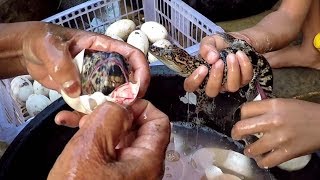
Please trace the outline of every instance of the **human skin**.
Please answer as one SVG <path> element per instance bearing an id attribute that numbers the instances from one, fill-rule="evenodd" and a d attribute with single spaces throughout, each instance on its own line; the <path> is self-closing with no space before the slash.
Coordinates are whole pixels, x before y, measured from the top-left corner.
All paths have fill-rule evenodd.
<path id="1" fill-rule="evenodd" d="M 308 15 L 311 5 L 316 4 L 311 0 L 302 1 L 296 0 L 283 0 L 278 10 L 269 14 L 256 25 L 250 28 L 237 32 L 231 32 L 231 34 L 238 38 L 246 40 L 251 45 L 260 53 L 265 53 L 283 48 L 295 39 L 298 35 L 307 18 L 312 19 Z M 207 85 L 206 92 L 208 96 L 213 97 L 217 95 L 221 90 L 233 92 L 249 82 L 252 77 L 252 67 L 247 56 L 240 51 L 235 54 L 229 54 L 227 57 L 228 72 L 227 77 L 227 82 L 225 86 L 221 86 L 221 81 L 224 65 L 218 54 L 218 51 L 228 46 L 227 45 L 220 36 L 214 35 L 203 38 L 200 48 L 200 55 L 210 64 L 212 64 L 211 72 L 209 76 L 209 81 Z M 208 73 L 208 69 L 204 66 L 201 66 L 191 74 L 185 81 L 184 86 L 187 92 L 194 92 L 202 82 L 204 78 Z M 276 66 L 277 62 L 274 60 L 270 60 L 272 65 Z M 313 32 L 314 33 L 307 33 L 308 36 L 313 36 L 317 33 Z M 291 64 L 283 63 L 281 63 L 288 66 Z M 312 20 L 315 21 L 313 16 Z M 315 0 L 319 4 L 318 0 Z M 319 24 L 318 20 L 316 24 Z"/>
<path id="2" fill-rule="evenodd" d="M 80 125 L 80 129 L 72 138 L 68 143 L 56 161 L 48 176 L 48 179 L 93 179 L 97 180 L 102 179 L 133 179 L 159 179 L 163 176 L 165 153 L 170 137 L 170 125 L 168 117 L 163 113 L 157 109 L 149 102 L 145 100 L 139 99 L 128 110 L 114 103 L 108 102 L 101 105 L 90 114 L 84 116 L 80 119 L 76 116 L 72 116 L 72 112 L 65 112 L 63 116 L 74 117 L 73 121 L 78 121 Z"/>
<path id="3" fill-rule="evenodd" d="M 320 53 L 313 45 L 313 41 L 316 34 L 320 32 L 320 20 L 319 22 L 320 14 L 320 0 L 313 0 L 308 14 L 303 24 L 302 29 L 302 41 L 301 45 L 290 46 L 290 45 L 282 49 L 264 54 L 264 55 L 268 60 L 272 67 L 277 68 L 294 66 L 305 67 L 309 68 L 320 69 Z"/>
<path id="4" fill-rule="evenodd" d="M 245 103 L 241 109 L 241 120 L 235 124 L 232 130 L 232 137 L 238 141 L 247 135 L 261 132 L 264 134 L 262 138 L 245 148 L 244 154 L 255 159 L 260 167 L 265 168 L 273 167 L 292 158 L 310 153 L 320 149 L 319 133 L 320 123 L 319 104 L 293 99 L 272 99 Z M 280 67 L 301 66 L 319 69 L 319 52 L 314 48 L 312 44 L 314 36 L 320 31 L 319 11 L 320 7 L 319 0 L 308 0 L 304 1 L 294 0 L 283 0 L 278 10 L 272 13 L 267 16 L 254 27 L 237 32 L 230 32 L 234 36 L 245 40 L 255 48 L 259 52 L 264 54 L 272 67 Z M 248 61 L 247 57 L 243 57 L 242 53 L 231 54 L 227 56 L 228 74 L 228 81 L 225 86 L 221 87 L 221 81 L 223 69 L 223 63 L 218 59 L 217 52 L 221 49 L 227 46 L 219 36 L 211 36 L 203 39 L 200 49 L 200 53 L 202 57 L 212 64 L 212 68 L 206 88 L 207 95 L 214 97 L 222 90 L 235 91 L 240 87 L 248 82 L 252 77 L 252 68 Z M 190 92 L 198 88 L 208 71 L 205 67 L 200 67 L 190 76 L 185 81 L 185 89 Z M 296 38 L 301 30 L 303 34 L 303 43 L 299 46 L 282 48 L 286 46 Z"/>
<path id="5" fill-rule="evenodd" d="M 133 77 L 134 81 L 140 81 L 140 86 L 139 97 L 142 97 L 146 91 L 150 80 L 150 73 L 147 61 L 143 53 L 127 43 L 121 42 L 104 35 L 75 29 L 65 28 L 61 26 L 51 24 L 42 22 L 21 22 L 17 23 L 0 24 L 0 78 L 7 78 L 25 74 L 30 74 L 32 78 L 38 81 L 47 88 L 54 89 L 58 91 L 63 90 L 71 97 L 76 97 L 80 95 L 80 77 L 77 69 L 75 65 L 72 61 L 75 56 L 84 48 L 102 51 L 114 51 L 120 53 L 127 59 L 133 70 Z"/>
<path id="6" fill-rule="evenodd" d="M 239 140 L 249 134 L 253 134 L 262 132 L 263 136 L 254 143 L 246 147 L 244 153 L 246 155 L 255 159 L 261 168 L 271 168 L 281 163 L 296 157 L 312 153 L 320 149 L 320 135 L 319 131 L 320 125 L 320 104 L 294 99 L 284 99 L 278 98 L 252 102 L 244 104 L 241 110 L 241 120 L 235 124 L 232 130 L 232 137 L 237 140 Z"/>

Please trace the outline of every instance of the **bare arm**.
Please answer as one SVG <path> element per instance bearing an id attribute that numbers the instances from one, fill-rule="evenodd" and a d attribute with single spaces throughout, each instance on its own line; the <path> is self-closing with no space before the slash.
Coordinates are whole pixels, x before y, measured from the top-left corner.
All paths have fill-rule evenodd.
<path id="1" fill-rule="evenodd" d="M 27 28 L 26 23 L 14 23 L 10 24 L 0 24 L 0 79 L 10 77 L 21 74 L 27 74 L 27 72 L 25 68 L 20 61 L 22 56 L 22 47 L 23 33 Z"/>
<path id="2" fill-rule="evenodd" d="M 49 23 L 30 21 L 28 22 L 23 22 L 4 24 L 0 24 L 0 78 L 7 78 L 23 74 L 30 74 L 34 80 L 36 80 L 46 87 L 60 91 L 62 88 L 71 97 L 77 97 L 80 93 L 80 80 L 79 73 L 76 66 L 73 62 L 73 58 L 83 49 L 90 49 L 109 52 L 114 51 L 120 53 L 125 57 L 132 68 L 134 81 L 140 82 L 139 97 L 142 97 L 146 91 L 150 80 L 149 67 L 143 53 L 137 49 L 124 42 L 118 41 L 104 35 L 76 29 L 67 28 Z"/>
<path id="3" fill-rule="evenodd" d="M 312 0 L 303 0 L 305 1 L 297 0 L 283 0 L 278 10 L 269 14 L 264 18 L 256 25 L 250 28 L 234 33 L 244 39 L 252 45 L 253 45 L 258 52 L 263 53 L 273 50 L 279 49 L 287 45 L 296 38 L 302 26 L 306 16 L 309 10 Z"/>

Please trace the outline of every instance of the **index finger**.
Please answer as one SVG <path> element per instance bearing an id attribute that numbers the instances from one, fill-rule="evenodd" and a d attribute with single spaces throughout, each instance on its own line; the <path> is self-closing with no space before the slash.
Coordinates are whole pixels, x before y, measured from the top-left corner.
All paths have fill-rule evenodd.
<path id="1" fill-rule="evenodd" d="M 238 121 L 233 127 L 231 133 L 232 138 L 238 140 L 239 140 L 248 135 L 252 135 L 258 133 L 264 133 L 268 130 L 268 126 L 270 129 L 270 119 L 272 119 L 272 117 L 268 115 L 261 115 L 259 116 L 250 118 Z"/>
<path id="2" fill-rule="evenodd" d="M 271 110 L 270 104 L 272 100 L 270 99 L 265 99 L 263 100 L 255 101 L 244 103 L 241 108 L 241 119 L 245 119 L 258 116 L 263 114 Z"/>
<path id="3" fill-rule="evenodd" d="M 134 47 L 124 42 L 116 40 L 104 35 L 96 34 L 92 33 L 89 37 L 85 38 L 79 35 L 79 40 L 74 48 L 74 51 L 77 52 L 81 49 L 85 48 L 89 48 L 94 50 L 105 51 L 113 51 L 123 55 L 131 66 L 134 72 L 134 79 L 136 82 L 140 82 L 140 90 L 138 96 L 141 97 L 146 93 L 148 86 L 150 82 L 150 69 L 146 58 L 143 53 Z"/>

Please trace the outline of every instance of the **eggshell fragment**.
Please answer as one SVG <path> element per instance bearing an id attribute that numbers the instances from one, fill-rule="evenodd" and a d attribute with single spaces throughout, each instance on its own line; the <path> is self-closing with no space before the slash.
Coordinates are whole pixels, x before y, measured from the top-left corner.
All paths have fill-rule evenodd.
<path id="1" fill-rule="evenodd" d="M 285 162 L 277 166 L 281 169 L 288 171 L 296 171 L 302 169 L 308 164 L 311 159 L 311 155 L 309 155 L 311 154 L 295 158 Z"/>
<path id="2" fill-rule="evenodd" d="M 134 84 L 130 82 L 122 85 L 115 89 L 110 95 L 106 96 L 104 94 L 100 92 L 96 92 L 90 95 L 83 95 L 76 98 L 72 98 L 67 95 L 64 91 L 61 91 L 61 94 L 66 103 L 72 108 L 77 111 L 85 114 L 89 114 L 98 106 L 107 101 L 114 102 L 120 104 L 124 106 L 128 106 L 132 104 L 135 100 L 138 94 L 140 85 L 139 84 L 139 83 Z"/>

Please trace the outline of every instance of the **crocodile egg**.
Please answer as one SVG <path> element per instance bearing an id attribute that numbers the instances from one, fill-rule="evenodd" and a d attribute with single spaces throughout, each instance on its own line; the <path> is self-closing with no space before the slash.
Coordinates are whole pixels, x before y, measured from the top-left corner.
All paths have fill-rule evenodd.
<path id="1" fill-rule="evenodd" d="M 49 105 L 51 104 L 51 101 L 46 96 L 38 94 L 33 94 L 29 96 L 26 102 L 26 108 L 28 112 L 31 116 L 34 116 L 41 112 L 44 109 Z"/>
<path id="2" fill-rule="evenodd" d="M 33 91 L 33 86 L 30 80 L 23 76 L 17 76 L 19 77 L 15 77 L 11 82 L 11 92 L 14 99 L 18 101 L 23 103 L 27 101 L 28 97 L 32 94 L 33 94 L 34 90 Z"/>

